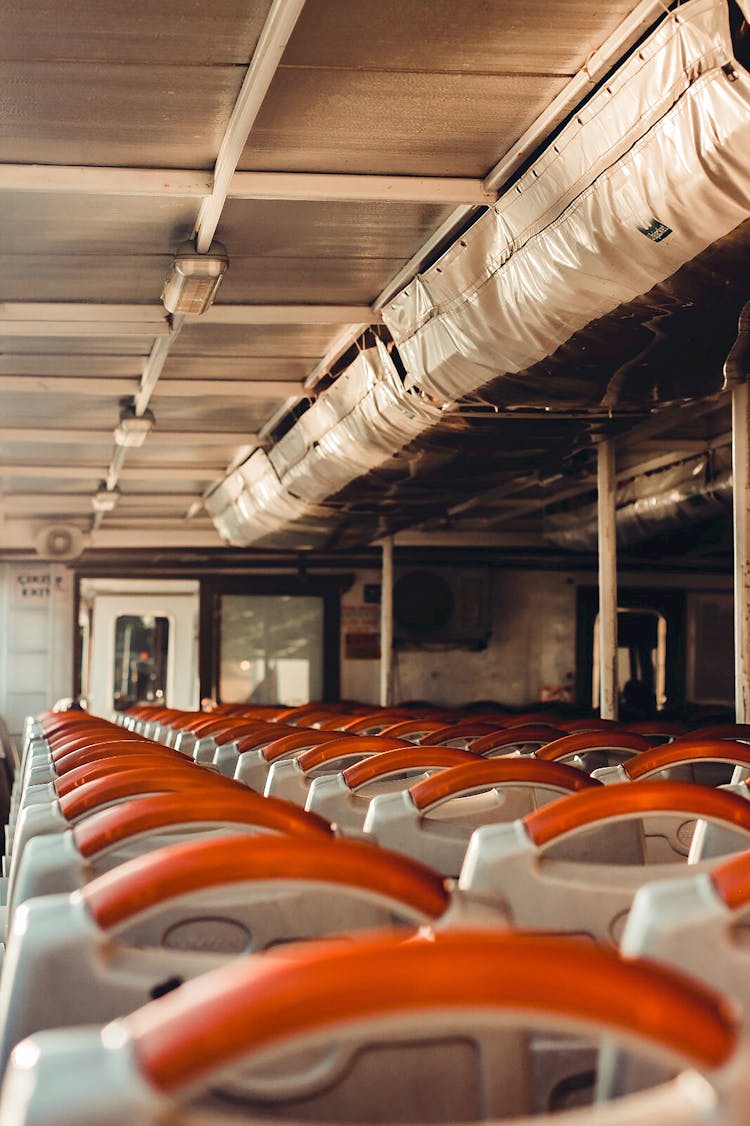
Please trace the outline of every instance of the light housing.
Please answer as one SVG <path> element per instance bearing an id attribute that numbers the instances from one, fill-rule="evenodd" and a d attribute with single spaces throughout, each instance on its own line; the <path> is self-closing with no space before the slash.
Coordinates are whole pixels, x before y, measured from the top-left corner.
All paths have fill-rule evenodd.
<path id="1" fill-rule="evenodd" d="M 229 266 L 229 258 L 225 247 L 218 241 L 213 242 L 206 253 L 199 253 L 192 241 L 188 240 L 180 245 L 168 272 L 161 296 L 162 302 L 169 313 L 187 315 L 200 315 L 210 307 L 214 300 L 223 276 Z"/>
<path id="2" fill-rule="evenodd" d="M 136 414 L 134 406 L 130 403 L 121 409 L 119 422 L 114 432 L 114 440 L 118 446 L 128 448 L 137 448 L 142 446 L 147 436 L 153 428 L 155 421 L 153 413 L 147 409 L 140 416 Z"/>
<path id="3" fill-rule="evenodd" d="M 99 486 L 96 493 L 92 497 L 92 506 L 95 512 L 102 513 L 107 513 L 114 509 L 121 494 L 117 486 L 111 490 L 107 489 L 106 482 L 102 481 Z"/>

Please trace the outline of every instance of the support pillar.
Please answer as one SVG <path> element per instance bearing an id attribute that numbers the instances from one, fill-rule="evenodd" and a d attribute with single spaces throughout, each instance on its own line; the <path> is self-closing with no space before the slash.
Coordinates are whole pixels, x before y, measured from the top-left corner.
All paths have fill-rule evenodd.
<path id="1" fill-rule="evenodd" d="M 732 448 L 734 559 L 734 637 L 736 722 L 750 723 L 750 522 L 748 518 L 748 502 L 750 498 L 750 384 L 744 382 L 734 385 L 732 392 Z"/>
<path id="2" fill-rule="evenodd" d="M 387 536 L 382 542 L 381 610 L 381 637 L 380 690 L 380 706 L 391 707 L 393 700 L 393 536 Z"/>
<path id="3" fill-rule="evenodd" d="M 616 504 L 616 488 L 614 447 L 612 441 L 602 441 L 598 447 L 598 495 L 597 499 L 598 527 L 599 640 L 599 662 L 600 716 L 605 719 L 618 719 L 617 665 L 617 563 L 615 518 Z"/>

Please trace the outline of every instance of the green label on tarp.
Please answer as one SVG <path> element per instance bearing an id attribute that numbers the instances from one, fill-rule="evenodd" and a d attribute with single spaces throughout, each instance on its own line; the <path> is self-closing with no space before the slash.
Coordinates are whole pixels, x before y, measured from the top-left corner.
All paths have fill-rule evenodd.
<path id="1" fill-rule="evenodd" d="M 655 217 L 652 216 L 649 220 L 637 224 L 637 229 L 653 242 L 658 242 L 662 241 L 672 233 L 672 229 Z"/>

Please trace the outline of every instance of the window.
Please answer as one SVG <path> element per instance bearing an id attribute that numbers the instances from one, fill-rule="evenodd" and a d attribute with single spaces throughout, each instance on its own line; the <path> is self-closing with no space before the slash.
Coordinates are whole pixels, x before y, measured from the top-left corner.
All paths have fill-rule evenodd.
<path id="1" fill-rule="evenodd" d="M 323 698 L 323 662 L 324 602 L 322 597 L 293 595 L 253 595 L 223 594 L 221 600 L 219 692 L 222 702 L 282 703 L 292 706 Z"/>
<path id="2" fill-rule="evenodd" d="M 119 615 L 115 620 L 114 673 L 114 708 L 121 711 L 137 703 L 166 703 L 167 664 L 170 634 L 170 622 L 167 616 L 137 615 Z"/>

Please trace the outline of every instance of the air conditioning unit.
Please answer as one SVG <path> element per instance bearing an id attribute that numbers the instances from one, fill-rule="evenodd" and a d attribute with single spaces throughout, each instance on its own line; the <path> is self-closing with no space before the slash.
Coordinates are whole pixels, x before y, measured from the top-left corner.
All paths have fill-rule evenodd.
<path id="1" fill-rule="evenodd" d="M 41 558 L 52 561 L 62 561 L 74 559 L 80 556 L 85 546 L 85 535 L 77 526 L 70 524 L 56 524 L 42 527 L 35 535 L 35 548 Z"/>
<path id="2" fill-rule="evenodd" d="M 485 646 L 492 632 L 491 613 L 491 577 L 489 568 L 440 567 L 428 569 L 414 569 L 397 568 L 394 589 L 394 641 L 401 646 L 437 643 L 459 647 L 481 648 Z"/>

